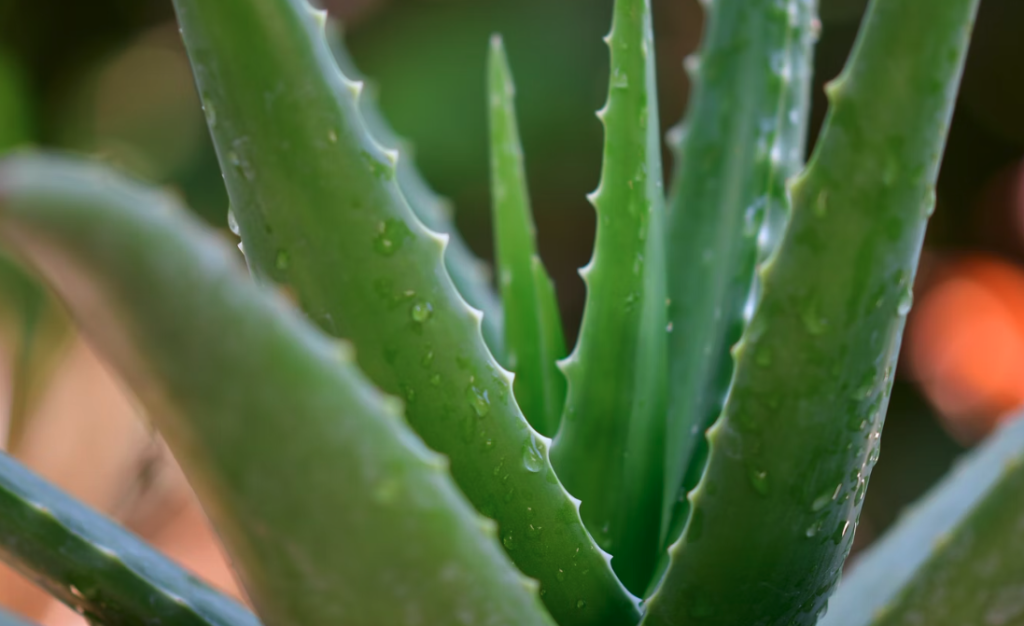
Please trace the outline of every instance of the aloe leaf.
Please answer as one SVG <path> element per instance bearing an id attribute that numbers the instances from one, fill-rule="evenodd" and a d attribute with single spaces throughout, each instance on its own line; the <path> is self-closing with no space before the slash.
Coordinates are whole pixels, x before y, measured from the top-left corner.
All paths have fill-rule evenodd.
<path id="1" fill-rule="evenodd" d="M 396 134 L 386 120 L 378 106 L 375 85 L 365 81 L 344 45 L 338 24 L 330 19 L 327 26 L 329 41 L 334 57 L 344 75 L 354 81 L 364 82 L 363 94 L 359 99 L 359 109 L 370 135 L 386 149 L 399 150 L 402 156 L 396 166 L 396 180 L 412 211 L 426 227 L 437 233 L 447 234 L 449 238 L 444 254 L 445 266 L 456 288 L 469 305 L 483 312 L 482 332 L 488 347 L 499 363 L 507 359 L 504 343 L 502 306 L 492 288 L 489 267 L 473 254 L 455 227 L 451 202 L 438 194 L 431 188 L 416 166 L 410 145 Z"/>
<path id="2" fill-rule="evenodd" d="M 826 626 L 926 624 L 940 626 L 974 623 L 1013 625 L 1024 621 L 1024 602 L 1020 593 L 1024 586 L 1024 451 L 1024 420 L 1016 420 L 1003 427 L 964 459 L 882 537 L 856 559 L 834 597 L 829 602 L 829 613 L 819 624 Z"/>
<path id="3" fill-rule="evenodd" d="M 647 624 L 813 624 L 836 583 L 850 546 L 870 471 L 879 453 L 879 439 L 924 232 L 934 199 L 933 189 L 978 0 L 875 0 L 870 7 L 855 50 L 842 76 L 828 88 L 832 108 L 810 165 L 791 186 L 794 211 L 779 247 L 760 270 L 761 295 L 755 314 L 736 349 L 736 370 L 722 416 L 709 432 L 710 452 L 706 473 L 690 496 L 692 511 L 684 534 L 670 551 L 671 563 L 658 591 L 648 602 Z"/>
<path id="4" fill-rule="evenodd" d="M 0 452 L 0 557 L 62 601 L 89 619 L 111 626 L 138 624 L 216 626 L 259 626 L 258 620 L 238 603 L 207 586 L 126 530 L 49 484 L 6 455 Z"/>
<path id="5" fill-rule="evenodd" d="M 514 86 L 501 38 L 495 35 L 491 41 L 489 60 L 488 89 L 491 153 L 491 183 L 495 238 L 502 299 L 505 307 L 505 342 L 509 367 L 515 374 L 513 390 L 518 404 L 533 427 L 545 435 L 553 436 L 557 430 L 566 395 L 566 381 L 556 362 L 567 355 L 554 286 L 537 253 L 535 228 L 531 214 L 523 157 L 514 108 Z"/>
<path id="6" fill-rule="evenodd" d="M 31 626 L 30 623 L 9 612 L 0 609 L 0 626 Z"/>
<path id="7" fill-rule="evenodd" d="M 37 281 L 4 255 L 0 254 L 0 315 L 13 332 L 14 344 L 11 367 L 13 374 L 10 403 L 8 409 L 5 445 L 7 450 L 15 450 L 19 444 L 27 425 L 27 419 L 45 386 L 63 348 L 69 332 L 69 323 L 57 304 L 46 290 Z M 16 63 L 0 52 L 0 154 L 30 140 L 30 104 L 26 85 Z"/>
<path id="8" fill-rule="evenodd" d="M 616 0 L 611 34 L 606 38 L 611 54 L 611 72 L 607 105 L 598 113 L 606 132 L 601 184 L 590 198 L 597 212 L 597 232 L 593 258 L 581 273 L 588 287 L 587 301 L 577 345 L 562 367 L 568 381 L 568 398 L 561 426 L 552 448 L 552 460 L 568 491 L 581 500 L 581 515 L 600 545 L 613 555 L 613 568 L 630 591 L 642 594 L 653 573 L 657 551 L 662 495 L 667 361 L 665 271 L 663 234 L 664 205 L 653 40 L 649 0 Z"/>
<path id="9" fill-rule="evenodd" d="M 496 363 L 481 338 L 478 314 L 467 306 L 453 286 L 442 263 L 444 239 L 429 230 L 414 216 L 394 179 L 397 153 L 383 151 L 367 132 L 358 111 L 358 86 L 339 73 L 324 37 L 323 16 L 310 10 L 303 0 L 176 0 L 175 4 L 221 162 L 249 264 L 259 274 L 288 284 L 309 316 L 330 333 L 353 340 L 361 368 L 386 391 L 406 398 L 408 421 L 430 447 L 450 457 L 453 477 L 479 511 L 499 522 L 501 540 L 520 570 L 541 582 L 544 602 L 561 624 L 626 624 L 639 620 L 635 600 L 622 587 L 580 521 L 576 502 L 563 490 L 547 460 L 546 443 L 527 423 L 513 399 L 509 374 Z"/>
<path id="10" fill-rule="evenodd" d="M 14 329 L 15 344 L 12 356 L 12 385 L 8 416 L 8 426 L 5 446 L 8 451 L 17 451 L 28 425 L 28 420 L 64 350 L 71 330 L 69 321 L 57 302 L 35 278 L 26 273 L 10 259 L 0 255 L 0 293 L 5 307 L 12 309 L 4 312 Z"/>
<path id="11" fill-rule="evenodd" d="M 707 25 L 701 51 L 686 61 L 694 87 L 685 124 L 672 132 L 677 162 L 667 216 L 669 317 L 675 331 L 669 336 L 669 392 L 663 532 L 667 544 L 677 540 L 688 513 L 686 493 L 697 484 L 707 459 L 705 432 L 720 414 L 734 365 L 728 350 L 738 341 L 745 323 L 744 310 L 752 295 L 755 264 L 774 243 L 788 215 L 785 181 L 803 166 L 813 41 L 814 0 L 717 0 L 706 5 Z"/>
<path id="12" fill-rule="evenodd" d="M 29 142 L 31 135 L 31 106 L 27 93 L 27 85 L 20 68 L 11 57 L 0 50 L 0 152 Z"/>
<path id="13" fill-rule="evenodd" d="M 553 624 L 537 598 L 536 587 L 515 570 L 496 540 L 494 525 L 476 514 L 448 477 L 442 457 L 429 451 L 402 420 L 398 404 L 378 393 L 356 367 L 348 345 L 325 339 L 279 299 L 245 278 L 230 252 L 171 199 L 91 166 L 45 157 L 23 157 L 0 165 L 0 237 L 53 284 L 92 342 L 140 400 L 181 463 L 226 546 L 252 602 L 267 625 L 446 623 Z"/>

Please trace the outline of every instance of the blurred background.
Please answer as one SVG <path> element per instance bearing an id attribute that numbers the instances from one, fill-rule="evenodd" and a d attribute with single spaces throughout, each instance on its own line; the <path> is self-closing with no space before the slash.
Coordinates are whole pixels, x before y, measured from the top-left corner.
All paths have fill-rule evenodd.
<path id="1" fill-rule="evenodd" d="M 953 463 L 955 457 L 1024 405 L 1024 79 L 1024 1 L 983 0 L 938 187 L 938 207 L 930 228 L 878 464 L 865 505 L 855 549 L 868 544 Z M 576 270 L 590 259 L 595 217 L 584 196 L 597 186 L 603 132 L 593 113 L 604 103 L 607 86 L 607 51 L 601 40 L 610 24 L 611 0 L 322 0 L 341 22 L 355 63 L 378 85 L 382 108 L 395 128 L 414 143 L 419 167 L 436 189 L 453 200 L 458 226 L 478 255 L 491 259 L 484 83 L 485 52 L 490 33 L 503 33 L 517 82 L 519 115 L 542 254 L 556 282 L 568 337 L 575 337 L 585 294 Z M 150 181 L 173 188 L 210 224 L 226 231 L 227 200 L 168 0 L 0 0 L 0 150 L 33 144 L 94 154 Z M 0 258 L 0 408 L 0 434 L 10 422 L 6 448 L 45 477 L 120 521 L 214 584 L 238 595 L 229 568 L 179 471 L 131 399 L 71 329 L 62 312 L 34 282 Z M 690 89 L 681 62 L 699 44 L 703 16 L 697 0 L 653 0 L 663 128 L 679 121 Z M 822 39 L 818 44 L 811 142 L 825 116 L 822 83 L 838 75 L 854 39 L 867 0 L 821 0 Z M 0 569 L 0 604 L 49 625 L 85 623 L 9 571 Z"/>

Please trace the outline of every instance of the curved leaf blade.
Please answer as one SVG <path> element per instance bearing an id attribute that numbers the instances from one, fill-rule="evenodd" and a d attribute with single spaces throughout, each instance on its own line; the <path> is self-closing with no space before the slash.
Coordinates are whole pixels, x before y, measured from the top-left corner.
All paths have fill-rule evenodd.
<path id="1" fill-rule="evenodd" d="M 736 349 L 736 371 L 722 417 L 709 433 L 710 453 L 707 471 L 690 497 L 692 510 L 684 535 L 671 548 L 671 565 L 659 589 L 648 603 L 647 624 L 745 624 L 814 624 L 838 579 L 852 540 L 867 481 L 879 450 L 879 438 L 938 170 L 978 0 L 875 0 L 870 6 L 858 43 L 843 75 L 829 89 L 832 107 L 822 136 L 806 171 L 792 184 L 793 214 L 779 247 L 760 270 L 761 296 L 752 320 Z"/>
<path id="2" fill-rule="evenodd" d="M 814 0 L 717 0 L 707 5 L 706 37 L 698 54 L 687 60 L 694 88 L 685 123 L 674 131 L 677 164 L 667 216 L 669 317 L 675 331 L 669 337 L 669 392 L 663 532 L 665 545 L 677 540 L 689 513 L 687 493 L 697 485 L 707 460 L 706 431 L 720 415 L 734 366 L 728 350 L 737 342 L 748 319 L 743 315 L 755 287 L 755 266 L 780 236 L 790 209 L 784 182 L 802 168 L 812 62 Z"/>
<path id="3" fill-rule="evenodd" d="M 501 37 L 495 36 L 491 41 L 488 65 L 488 92 L 491 152 L 491 183 L 494 227 L 500 282 L 505 310 L 505 343 L 509 368 L 515 375 L 513 389 L 518 404 L 533 427 L 546 436 L 554 436 L 565 404 L 566 380 L 556 363 L 566 356 L 566 348 L 553 284 L 537 253 L 535 227 L 532 219 L 523 158 L 514 105 L 514 87 Z"/>
<path id="4" fill-rule="evenodd" d="M 429 623 L 553 624 L 536 595 L 536 587 L 516 571 L 496 541 L 493 524 L 479 517 L 450 480 L 443 459 L 428 450 L 402 420 L 397 404 L 381 395 L 356 368 L 349 346 L 327 340 L 279 300 L 244 277 L 230 252 L 168 197 L 89 165 L 43 157 L 21 157 L 0 164 L 0 238 L 47 278 L 72 310 L 82 329 L 142 402 L 168 442 L 222 538 L 258 613 L 268 626 L 288 624 L 392 624 L 414 619 Z"/>
<path id="5" fill-rule="evenodd" d="M 943 626 L 968 623 L 1013 624 L 1024 621 L 1024 603 L 1019 592 L 1024 586 L 1024 439 L 1024 420 L 1017 419 L 1002 428 L 966 457 L 881 538 L 857 557 L 829 605 L 829 613 L 819 624 L 826 626 L 925 624 Z"/>
<path id="6" fill-rule="evenodd" d="M 260 626 L 256 617 L 238 603 L 205 585 L 128 531 L 52 486 L 6 455 L 0 452 L 0 557 L 63 602 L 89 619 L 110 626 L 143 624 L 205 626 Z"/>
<path id="7" fill-rule="evenodd" d="M 338 24 L 328 21 L 328 35 L 334 57 L 343 73 L 352 80 L 365 83 L 363 94 L 359 101 L 359 109 L 369 132 L 385 149 L 398 150 L 402 156 L 396 166 L 396 180 L 413 213 L 429 229 L 436 233 L 449 235 L 444 254 L 445 266 L 456 288 L 469 305 L 483 312 L 482 332 L 488 347 L 500 363 L 507 359 L 504 343 L 504 318 L 502 306 L 491 285 L 490 269 L 485 262 L 476 257 L 459 234 L 454 223 L 451 202 L 432 189 L 416 166 L 410 145 L 395 133 L 378 107 L 375 86 L 365 80 L 356 67 L 342 41 Z"/>
<path id="8" fill-rule="evenodd" d="M 628 624 L 640 620 L 635 598 L 626 592 L 580 521 L 576 502 L 565 492 L 547 461 L 546 442 L 525 421 L 512 395 L 510 376 L 496 363 L 481 338 L 479 315 L 467 306 L 452 284 L 442 261 L 444 241 L 415 218 L 395 180 L 396 153 L 383 151 L 367 131 L 359 113 L 359 86 L 340 74 L 324 36 L 325 15 L 311 10 L 304 0 L 174 0 L 200 91 L 208 110 L 210 126 L 249 263 L 257 275 L 288 284 L 308 316 L 331 334 L 352 340 L 360 366 L 381 389 L 405 398 L 409 423 L 431 448 L 450 457 L 452 475 L 479 512 L 498 521 L 502 542 L 519 568 L 541 583 L 545 604 L 561 624 Z"/>
<path id="9" fill-rule="evenodd" d="M 663 228 L 664 204 L 652 26 L 649 0 L 616 0 L 611 34 L 606 38 L 612 59 L 607 105 L 599 114 L 606 131 L 601 183 L 591 198 L 599 220 L 593 257 L 581 273 L 587 285 L 587 301 L 577 345 L 562 367 L 569 384 L 565 413 L 551 453 L 556 468 L 567 489 L 582 501 L 581 516 L 600 545 L 612 554 L 615 571 L 633 593 L 643 594 L 654 572 L 657 557 L 663 486 L 667 352 L 667 325 Z"/>

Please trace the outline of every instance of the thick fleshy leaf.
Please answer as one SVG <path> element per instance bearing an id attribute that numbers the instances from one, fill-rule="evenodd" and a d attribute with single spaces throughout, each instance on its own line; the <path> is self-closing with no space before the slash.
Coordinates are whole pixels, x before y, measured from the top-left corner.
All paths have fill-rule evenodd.
<path id="1" fill-rule="evenodd" d="M 576 502 L 565 492 L 547 461 L 546 441 L 530 427 L 513 399 L 510 376 L 497 364 L 481 338 L 479 314 L 467 306 L 451 282 L 443 263 L 444 238 L 427 229 L 412 212 L 396 181 L 397 153 L 382 150 L 368 132 L 359 111 L 360 86 L 340 74 L 324 35 L 325 16 L 310 9 L 303 0 L 175 0 L 174 4 L 195 73 L 250 268 L 257 274 L 288 285 L 309 317 L 333 335 L 350 339 L 356 346 L 358 363 L 377 385 L 406 399 L 408 421 L 430 447 L 450 457 L 453 477 L 479 511 L 499 522 L 501 540 L 520 570 L 541 582 L 544 602 L 562 624 L 625 624 L 639 620 L 635 600 L 625 591 L 579 519 Z"/>
<path id="2" fill-rule="evenodd" d="M 856 559 L 829 605 L 829 613 L 819 624 L 823 626 L 888 626 L 924 624 L 931 626 L 953 626 L 972 623 L 1005 626 L 1024 623 L 1024 420 L 1018 419 L 999 430 L 961 462 L 882 537 Z"/>
<path id="3" fill-rule="evenodd" d="M 669 318 L 674 330 L 669 337 L 669 413 L 666 441 L 665 517 L 662 531 L 668 544 L 678 539 L 690 508 L 685 494 L 697 484 L 708 458 L 705 432 L 720 414 L 734 366 L 729 350 L 737 342 L 748 318 L 743 313 L 754 296 L 755 266 L 781 234 L 789 209 L 785 181 L 803 166 L 812 59 L 814 0 L 717 0 L 706 6 L 707 24 L 701 50 L 687 61 L 694 87 L 685 124 L 674 131 L 677 166 L 668 206 L 667 235 Z"/>
<path id="4" fill-rule="evenodd" d="M 378 107 L 376 87 L 362 76 L 344 45 L 338 23 L 328 20 L 327 33 L 333 54 L 341 70 L 349 79 L 365 83 L 358 103 L 360 112 L 371 136 L 386 149 L 400 151 L 402 156 L 396 166 L 396 179 L 415 216 L 428 228 L 436 233 L 448 235 L 448 241 L 444 251 L 445 266 L 456 288 L 469 305 L 483 312 L 482 332 L 487 345 L 498 361 L 504 363 L 506 359 L 503 330 L 504 311 L 491 285 L 490 268 L 473 254 L 455 227 L 451 202 L 433 190 L 419 171 L 414 161 L 411 146 L 394 132 Z"/>
<path id="5" fill-rule="evenodd" d="M 350 347 L 322 336 L 279 298 L 244 277 L 232 253 L 168 197 L 89 165 L 43 157 L 21 157 L 0 163 L 0 238 L 46 278 L 69 307 L 86 336 L 133 391 L 168 442 L 220 534 L 256 611 L 267 625 L 446 623 L 552 624 L 536 595 L 536 587 L 515 570 L 496 540 L 494 526 L 475 513 L 448 476 L 443 458 L 427 449 L 402 420 L 398 403 L 382 396 L 356 368 Z"/>
<path id="6" fill-rule="evenodd" d="M 554 286 L 537 253 L 535 229 L 531 213 L 523 156 L 514 107 L 514 86 L 501 38 L 496 36 L 491 41 L 489 61 L 488 90 L 491 154 L 491 185 L 495 235 L 500 283 L 505 311 L 505 344 L 509 368 L 515 373 L 514 392 L 517 402 L 532 426 L 546 436 L 553 436 L 557 430 L 566 398 L 566 380 L 556 363 L 567 355 Z"/>
<path id="7" fill-rule="evenodd" d="M 256 617 L 235 601 L 210 588 L 128 531 L 52 486 L 6 455 L 0 452 L 0 558 L 90 620 L 109 626 L 148 624 L 155 626 L 260 626 Z"/>
<path id="8" fill-rule="evenodd" d="M 581 500 L 581 516 L 600 545 L 613 555 L 613 567 L 626 586 L 637 595 L 644 593 L 655 568 L 662 505 L 667 355 L 664 239 L 663 234 L 664 207 L 659 119 L 657 105 L 654 48 L 649 0 L 616 0 L 611 32 L 606 40 L 611 51 L 611 71 L 607 104 L 599 114 L 606 131 L 601 183 L 591 199 L 597 213 L 597 233 L 592 262 L 580 272 L 587 285 L 587 301 L 577 346 L 562 366 L 569 384 L 565 414 L 552 450 L 553 463 L 569 491 Z"/>
<path id="9" fill-rule="evenodd" d="M 706 473 L 690 497 L 692 510 L 684 535 L 670 548 L 671 564 L 661 586 L 648 603 L 647 625 L 658 625 L 813 624 L 837 581 L 852 540 L 869 474 L 879 452 L 879 439 L 926 224 L 934 201 L 933 190 L 978 0 L 874 0 L 870 6 L 858 43 L 844 73 L 828 88 L 832 107 L 812 161 L 792 186 L 793 214 L 779 246 L 760 270 L 761 295 L 754 316 L 735 350 L 736 370 L 722 416 L 709 432 L 710 454 Z"/>

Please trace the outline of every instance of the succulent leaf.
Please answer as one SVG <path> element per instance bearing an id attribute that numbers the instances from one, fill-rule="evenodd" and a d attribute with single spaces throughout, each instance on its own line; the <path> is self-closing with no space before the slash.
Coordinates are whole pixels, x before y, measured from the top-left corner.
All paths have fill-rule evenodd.
<path id="1" fill-rule="evenodd" d="M 933 197 L 933 190 L 978 0 L 876 0 L 871 3 L 857 45 L 844 73 L 829 89 L 832 108 L 811 162 L 791 187 L 794 211 L 780 245 L 760 270 L 761 296 L 753 317 L 736 349 L 736 370 L 722 416 L 709 432 L 710 454 L 706 473 L 690 497 L 692 509 L 684 535 L 670 548 L 671 563 L 659 589 L 647 604 L 646 624 L 814 624 L 836 582 L 850 546 L 868 478 L 879 451 L 879 439 L 917 263 Z"/>
<path id="2" fill-rule="evenodd" d="M 536 586 L 516 571 L 496 540 L 493 526 L 476 513 L 451 481 L 442 457 L 428 450 L 402 420 L 398 403 L 381 395 L 356 368 L 349 346 L 325 338 L 270 292 L 246 279 L 231 253 L 168 197 L 88 165 L 42 157 L 21 157 L 0 165 L 0 239 L 41 272 L 70 307 L 85 333 L 142 402 L 181 463 L 226 546 L 250 598 L 265 624 L 396 624 L 414 620 L 425 623 L 553 624 L 537 597 Z"/>
<path id="3" fill-rule="evenodd" d="M 552 449 L 552 460 L 568 491 L 581 500 L 581 517 L 601 546 L 613 555 L 613 569 L 633 593 L 642 594 L 652 576 L 657 558 L 663 475 L 667 355 L 664 241 L 662 237 L 664 209 L 659 119 L 657 106 L 654 49 L 649 0 L 616 0 L 611 32 L 606 39 L 612 55 L 608 102 L 599 114 L 606 131 L 601 184 L 591 198 L 597 213 L 597 233 L 592 262 L 580 272 L 588 286 L 587 301 L 577 346 L 562 366 L 568 381 L 568 397 L 561 425 Z"/>
<path id="4" fill-rule="evenodd" d="M 386 149 L 399 151 L 401 155 L 396 167 L 396 180 L 413 213 L 429 229 L 436 233 L 449 235 L 444 254 L 445 266 L 456 288 L 469 305 L 483 312 L 482 332 L 487 345 L 497 360 L 504 363 L 507 359 L 504 343 L 502 305 L 491 286 L 490 269 L 487 264 L 475 256 L 457 231 L 453 219 L 451 202 L 434 191 L 429 185 L 416 166 L 410 145 L 396 134 L 380 111 L 377 102 L 376 86 L 363 78 L 349 54 L 340 35 L 340 28 L 336 22 L 328 20 L 327 31 L 332 52 L 343 74 L 352 80 L 364 83 L 363 93 L 358 102 L 360 112 L 371 136 Z"/>
<path id="5" fill-rule="evenodd" d="M 213 626 L 260 626 L 257 618 L 235 601 L 210 588 L 129 532 L 43 480 L 5 454 L 0 453 L 0 557 L 63 602 L 89 619 L 110 626 L 139 624 Z"/>
<path id="6" fill-rule="evenodd" d="M 1024 586 L 1024 483 L 1024 420 L 1018 419 L 1003 427 L 964 459 L 883 536 L 857 557 L 829 605 L 829 614 L 820 622 L 821 626 L 890 626 L 916 624 L 943 626 L 968 623 L 1015 624 L 1024 620 L 1024 602 L 1020 593 Z"/>
<path id="7" fill-rule="evenodd" d="M 560 624 L 631 624 L 640 619 L 635 600 L 621 585 L 580 520 L 576 502 L 564 490 L 547 461 L 546 440 L 533 431 L 514 402 L 509 374 L 499 367 L 481 339 L 479 314 L 468 307 L 455 289 L 442 262 L 445 240 L 425 227 L 412 212 L 395 181 L 396 153 L 383 151 L 367 131 L 359 113 L 359 86 L 340 74 L 324 36 L 324 15 L 310 10 L 303 0 L 174 0 L 250 266 L 258 275 L 287 283 L 308 315 L 330 333 L 354 341 L 360 366 L 383 390 L 405 397 L 409 422 L 430 447 L 450 457 L 452 475 L 477 509 L 498 522 L 501 540 L 520 570 L 540 581 L 544 602 Z"/>
<path id="8" fill-rule="evenodd" d="M 15 262 L 0 254 L 0 300 L 4 309 L 0 315 L 13 334 L 14 346 L 11 357 L 12 380 L 7 419 L 7 430 L 4 448 L 9 451 L 17 451 L 28 425 L 28 420 L 41 396 L 60 357 L 64 352 L 71 330 L 69 321 L 60 306 L 43 286 L 32 276 L 23 271 Z"/>
<path id="9" fill-rule="evenodd" d="M 552 436 L 556 433 L 566 397 L 566 380 L 556 364 L 567 353 L 553 284 L 537 253 L 535 228 L 531 214 L 523 157 L 514 108 L 514 86 L 501 38 L 496 36 L 491 40 L 488 82 L 491 148 L 491 179 L 495 237 L 500 283 L 505 310 L 505 344 L 509 367 L 515 373 L 514 390 L 516 401 L 533 427 L 546 436 Z"/>
<path id="10" fill-rule="evenodd" d="M 667 211 L 669 317 L 675 331 L 669 337 L 669 392 L 663 532 L 666 545 L 677 540 L 690 508 L 685 494 L 697 484 L 707 459 L 705 432 L 720 414 L 734 366 L 728 350 L 737 342 L 745 324 L 744 311 L 754 288 L 755 265 L 782 231 L 789 210 L 785 181 L 803 166 L 813 41 L 814 0 L 718 0 L 706 6 L 707 24 L 701 51 L 687 62 L 694 88 L 684 126 L 673 132 L 678 159 Z"/>

